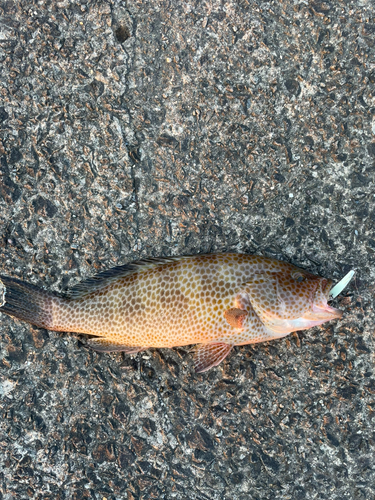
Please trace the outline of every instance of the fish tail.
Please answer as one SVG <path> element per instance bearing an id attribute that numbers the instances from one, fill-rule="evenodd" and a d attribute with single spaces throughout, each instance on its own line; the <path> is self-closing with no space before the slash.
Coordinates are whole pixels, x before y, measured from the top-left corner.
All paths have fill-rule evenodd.
<path id="1" fill-rule="evenodd" d="M 25 321 L 42 328 L 49 329 L 53 329 L 53 307 L 55 303 L 61 300 L 58 296 L 50 292 L 45 291 L 33 285 L 14 278 L 4 276 L 0 276 L 0 312 L 7 314 Z"/>

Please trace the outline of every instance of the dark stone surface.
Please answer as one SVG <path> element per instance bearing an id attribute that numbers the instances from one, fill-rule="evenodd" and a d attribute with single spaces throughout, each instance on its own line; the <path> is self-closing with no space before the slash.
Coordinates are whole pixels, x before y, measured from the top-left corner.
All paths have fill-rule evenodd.
<path id="1" fill-rule="evenodd" d="M 164 499 L 221 500 L 275 499 L 366 500 L 375 497 L 374 249 L 375 189 L 374 13 L 371 1 L 201 1 L 42 1 L 11 0 L 0 2 L 0 229 L 0 271 L 58 291 L 98 271 L 142 257 L 228 250 L 262 253 L 286 260 L 336 280 L 353 267 L 357 270 L 357 280 L 336 302 L 346 311 L 343 320 L 275 342 L 238 348 L 219 368 L 194 376 L 188 349 L 154 350 L 124 360 L 121 354 L 96 354 L 84 347 L 79 337 L 43 331 L 1 315 L 0 376 L 0 499 Z"/>

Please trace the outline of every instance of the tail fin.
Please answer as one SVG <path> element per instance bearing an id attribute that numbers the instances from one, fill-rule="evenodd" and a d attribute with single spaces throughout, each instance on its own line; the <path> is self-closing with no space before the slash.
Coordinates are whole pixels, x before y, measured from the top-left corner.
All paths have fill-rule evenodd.
<path id="1" fill-rule="evenodd" d="M 57 298 L 54 294 L 45 291 L 35 286 L 10 277 L 0 276 L 0 312 L 13 316 L 42 328 L 51 329 L 53 324 L 52 303 Z"/>

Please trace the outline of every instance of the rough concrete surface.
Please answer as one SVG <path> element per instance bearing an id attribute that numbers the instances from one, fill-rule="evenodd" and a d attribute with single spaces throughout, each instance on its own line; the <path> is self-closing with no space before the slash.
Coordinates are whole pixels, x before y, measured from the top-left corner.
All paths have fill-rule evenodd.
<path id="1" fill-rule="evenodd" d="M 375 114 L 374 5 L 370 0 L 299 1 L 223 0 L 102 0 L 60 1 L 4 0 L 0 2 L 0 230 L 0 272 L 60 291 L 101 270 L 146 256 L 190 254 L 226 250 L 258 253 L 286 260 L 336 281 L 354 267 L 358 279 L 334 302 L 345 311 L 344 319 L 273 342 L 237 348 L 221 366 L 196 376 L 188 348 L 153 350 L 126 358 L 121 354 L 96 354 L 85 347 L 83 337 L 45 331 L 5 316 L 0 316 L 0 499 L 175 499 L 208 500 L 319 499 L 375 499 L 374 253 L 375 249 Z"/>

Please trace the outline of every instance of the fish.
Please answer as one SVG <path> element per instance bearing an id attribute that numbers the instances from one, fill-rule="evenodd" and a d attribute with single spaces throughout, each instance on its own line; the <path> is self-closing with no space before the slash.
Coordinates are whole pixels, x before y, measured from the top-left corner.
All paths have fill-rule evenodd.
<path id="1" fill-rule="evenodd" d="M 121 352 L 132 354 L 151 348 L 169 348 L 193 345 L 195 372 L 204 372 L 222 362 L 235 346 L 257 343 L 282 338 L 293 332 L 310 328 L 342 317 L 343 312 L 329 305 L 328 301 L 333 282 L 288 263 L 263 256 L 237 253 L 218 253 L 176 257 L 149 258 L 109 269 L 79 283 L 63 294 L 52 292 L 12 277 L 0 276 L 0 312 L 48 330 L 90 335 L 86 343 L 97 352 Z M 344 279 L 335 288 L 336 295 L 344 285 Z"/>

